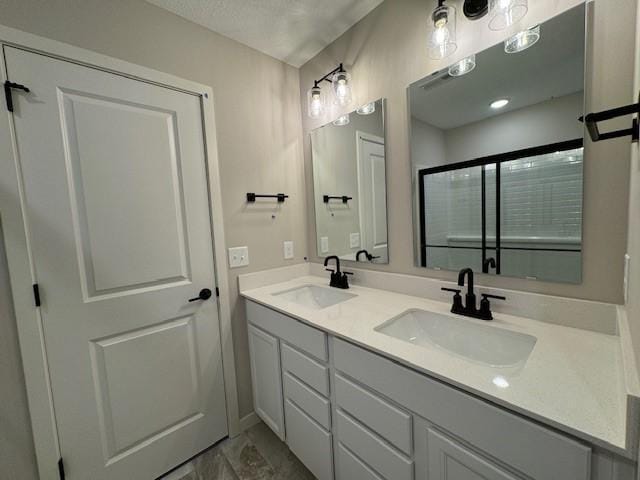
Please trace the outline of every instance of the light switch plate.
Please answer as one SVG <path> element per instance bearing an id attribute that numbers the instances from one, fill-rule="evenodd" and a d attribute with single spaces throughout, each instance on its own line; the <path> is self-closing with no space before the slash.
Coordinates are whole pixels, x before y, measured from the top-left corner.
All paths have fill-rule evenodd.
<path id="1" fill-rule="evenodd" d="M 283 247 L 284 259 L 293 259 L 294 257 L 294 245 L 293 241 L 284 241 Z"/>
<path id="2" fill-rule="evenodd" d="M 242 247 L 237 247 L 229 248 L 228 252 L 229 256 L 229 268 L 237 268 L 249 265 L 249 254 L 248 247 L 244 246 Z"/>
<path id="3" fill-rule="evenodd" d="M 360 245 L 360 233 L 351 233 L 350 236 L 350 248 L 358 248 Z"/>
<path id="4" fill-rule="evenodd" d="M 321 237 L 321 252 L 324 253 L 328 253 L 329 251 L 329 238 L 325 236 L 326 237 Z"/>

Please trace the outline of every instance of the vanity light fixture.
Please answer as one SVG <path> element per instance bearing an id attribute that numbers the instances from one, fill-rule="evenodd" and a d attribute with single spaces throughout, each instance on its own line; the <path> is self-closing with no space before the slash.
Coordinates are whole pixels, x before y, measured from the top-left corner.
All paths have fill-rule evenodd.
<path id="1" fill-rule="evenodd" d="M 346 71 L 342 63 L 337 67 L 328 73 L 321 78 L 314 81 L 314 85 L 308 92 L 308 115 L 312 118 L 319 118 L 325 114 L 326 108 L 326 97 L 324 92 L 321 87 L 322 82 L 326 81 L 332 84 L 334 94 L 335 104 L 342 106 L 346 106 L 350 104 L 352 99 L 352 94 L 351 75 Z"/>
<path id="2" fill-rule="evenodd" d="M 344 126 L 349 124 L 350 122 L 350 118 L 349 114 L 344 114 L 346 115 L 342 115 L 335 120 L 333 121 L 333 125 L 340 126 Z"/>
<path id="3" fill-rule="evenodd" d="M 490 107 L 495 110 L 503 108 L 510 102 L 510 100 L 506 98 L 502 98 L 504 99 L 500 99 L 496 100 L 490 104 Z"/>
<path id="4" fill-rule="evenodd" d="M 448 74 L 453 77 L 457 77 L 465 75 L 469 73 L 475 69 L 476 65 L 476 58 L 475 54 L 472 55 L 461 60 L 450 66 L 448 70 Z"/>
<path id="5" fill-rule="evenodd" d="M 540 37 L 540 26 L 538 26 L 522 31 L 504 41 L 504 49 L 506 53 L 519 53 L 531 47 L 539 41 Z"/>
<path id="6" fill-rule="evenodd" d="M 438 0 L 438 5 L 431 15 L 431 23 L 429 35 L 429 55 L 432 59 L 439 60 L 444 58 L 454 53 L 457 48 L 456 37 L 456 9 L 450 6 L 444 5 L 445 0 Z"/>
<path id="7" fill-rule="evenodd" d="M 356 110 L 356 113 L 360 115 L 369 115 L 375 113 L 376 109 L 375 101 L 367 104 L 363 105 Z"/>
<path id="8" fill-rule="evenodd" d="M 489 23 L 489 28 L 492 30 L 502 30 L 507 28 L 514 24 L 525 16 L 528 11 L 528 0 L 490 0 L 489 11 L 490 18 Z"/>

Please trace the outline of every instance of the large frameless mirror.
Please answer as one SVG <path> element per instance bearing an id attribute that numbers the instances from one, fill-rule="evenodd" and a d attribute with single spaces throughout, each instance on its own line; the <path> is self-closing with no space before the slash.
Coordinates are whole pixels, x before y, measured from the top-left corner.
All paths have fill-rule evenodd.
<path id="1" fill-rule="evenodd" d="M 417 82 L 409 87 L 412 174 L 413 178 L 415 262 L 420 267 L 455 271 L 468 266 L 483 273 L 580 284 L 582 274 L 583 125 L 579 119 L 583 114 L 585 53 L 585 7 L 581 5 L 531 29 Z"/>
<path id="2" fill-rule="evenodd" d="M 341 116 L 333 122 L 311 132 L 315 212 L 318 253 L 320 257 L 335 255 L 344 260 L 388 264 L 386 181 L 385 133 L 384 120 L 384 99 L 360 107 L 349 114 Z"/>

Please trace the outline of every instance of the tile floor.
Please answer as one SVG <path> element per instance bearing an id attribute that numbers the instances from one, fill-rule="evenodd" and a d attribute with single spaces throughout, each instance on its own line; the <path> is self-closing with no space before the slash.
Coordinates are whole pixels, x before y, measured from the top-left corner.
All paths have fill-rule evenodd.
<path id="1" fill-rule="evenodd" d="M 178 480 L 315 480 L 314 476 L 305 468 L 284 443 L 280 441 L 264 423 L 259 423 L 236 438 L 223 441 L 196 457 L 188 464 L 164 478 L 174 478 Z M 184 476 L 174 476 L 180 471 L 186 471 Z"/>

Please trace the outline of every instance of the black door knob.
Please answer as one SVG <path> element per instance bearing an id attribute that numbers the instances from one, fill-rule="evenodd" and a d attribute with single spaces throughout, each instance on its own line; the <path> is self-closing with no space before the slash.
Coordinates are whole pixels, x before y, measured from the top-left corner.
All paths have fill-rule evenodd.
<path id="1" fill-rule="evenodd" d="M 192 298 L 187 301 L 192 302 L 193 302 L 201 300 L 207 300 L 212 297 L 212 292 L 209 288 L 205 288 L 199 291 L 198 297 Z"/>

